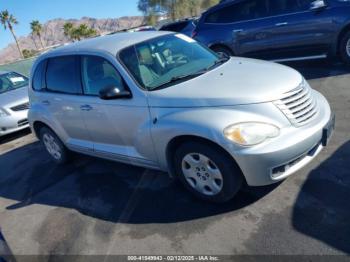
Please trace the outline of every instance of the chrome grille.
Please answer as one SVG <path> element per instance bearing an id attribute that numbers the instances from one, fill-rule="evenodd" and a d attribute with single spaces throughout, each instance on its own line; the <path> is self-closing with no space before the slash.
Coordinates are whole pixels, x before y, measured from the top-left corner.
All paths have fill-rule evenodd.
<path id="1" fill-rule="evenodd" d="M 19 111 L 28 110 L 30 106 L 28 101 L 27 103 L 25 103 L 12 107 L 11 108 L 12 111 Z"/>
<path id="2" fill-rule="evenodd" d="M 285 93 L 280 100 L 275 101 L 274 104 L 283 112 L 293 125 L 297 126 L 301 126 L 306 124 L 312 120 L 316 116 L 317 112 L 317 106 L 316 101 L 313 97 L 312 91 L 305 81 L 292 91 Z"/>

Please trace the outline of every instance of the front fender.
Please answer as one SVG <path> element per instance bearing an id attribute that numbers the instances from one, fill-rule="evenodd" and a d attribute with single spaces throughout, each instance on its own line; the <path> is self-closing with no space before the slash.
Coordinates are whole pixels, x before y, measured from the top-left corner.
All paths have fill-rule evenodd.
<path id="1" fill-rule="evenodd" d="M 151 108 L 152 119 L 158 119 L 152 128 L 152 135 L 154 142 L 155 148 L 159 161 L 160 167 L 165 170 L 168 170 L 167 155 L 167 147 L 174 138 L 182 136 L 195 136 L 209 140 L 219 145 L 234 157 L 234 152 L 243 148 L 236 145 L 225 138 L 223 131 L 227 126 L 237 123 L 244 122 L 264 122 L 273 124 L 281 128 L 290 124 L 284 115 L 271 103 L 258 104 L 241 106 L 228 107 L 182 108 Z"/>

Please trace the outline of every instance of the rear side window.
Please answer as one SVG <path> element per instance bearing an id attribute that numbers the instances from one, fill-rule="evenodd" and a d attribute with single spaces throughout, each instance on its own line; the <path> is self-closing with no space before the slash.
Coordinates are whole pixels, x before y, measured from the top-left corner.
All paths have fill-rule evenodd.
<path id="1" fill-rule="evenodd" d="M 161 30 L 163 31 L 167 31 L 180 32 L 188 25 L 189 21 L 184 21 L 186 22 L 181 22 L 168 25 L 164 26 Z"/>
<path id="2" fill-rule="evenodd" d="M 78 69 L 79 63 L 78 65 L 79 58 L 75 56 L 64 56 L 60 57 L 51 58 L 48 60 L 46 74 L 46 83 L 48 91 L 56 92 L 70 94 L 82 94 L 80 78 L 80 73 Z"/>
<path id="3" fill-rule="evenodd" d="M 231 23 L 248 20 L 257 19 L 265 17 L 269 15 L 268 13 L 266 1 L 262 0 L 249 0 L 243 1 L 238 3 L 227 6 L 226 5 L 222 8 L 208 15 L 205 20 L 206 23 Z"/>
<path id="4" fill-rule="evenodd" d="M 298 12 L 309 10 L 311 3 L 315 0 L 296 0 L 292 1 L 288 0 L 281 0 L 277 1 L 273 0 L 269 0 L 268 4 L 269 8 L 269 14 L 272 16 L 276 15 L 280 15 Z"/>
<path id="5" fill-rule="evenodd" d="M 45 89 L 45 75 L 46 65 L 46 61 L 41 61 L 37 67 L 36 68 L 33 77 L 32 88 L 37 91 L 39 91 Z"/>

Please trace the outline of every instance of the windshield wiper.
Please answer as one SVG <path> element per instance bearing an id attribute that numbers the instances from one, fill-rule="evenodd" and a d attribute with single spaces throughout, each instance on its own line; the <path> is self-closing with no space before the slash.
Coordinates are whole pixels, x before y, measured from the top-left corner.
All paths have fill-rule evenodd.
<path id="1" fill-rule="evenodd" d="M 203 74 L 205 72 L 204 70 L 195 73 L 173 77 L 169 80 L 165 82 L 160 85 L 155 87 L 156 88 L 151 89 L 152 91 L 161 89 L 162 88 L 165 86 L 179 81 L 193 78 Z"/>
<path id="2" fill-rule="evenodd" d="M 190 79 L 198 76 L 203 74 L 221 64 L 222 64 L 230 59 L 228 58 L 224 57 L 226 58 L 221 58 L 215 61 L 214 64 L 213 64 L 206 68 L 195 73 L 173 77 L 171 79 L 152 89 L 151 89 L 152 91 L 161 89 L 162 88 L 165 86 L 170 84 L 176 82 L 187 79 Z"/>
<path id="3" fill-rule="evenodd" d="M 209 71 L 217 66 L 222 64 L 228 61 L 229 59 L 228 57 L 224 57 L 222 58 L 221 58 L 215 61 L 214 64 L 211 65 L 205 69 L 205 71 Z"/>

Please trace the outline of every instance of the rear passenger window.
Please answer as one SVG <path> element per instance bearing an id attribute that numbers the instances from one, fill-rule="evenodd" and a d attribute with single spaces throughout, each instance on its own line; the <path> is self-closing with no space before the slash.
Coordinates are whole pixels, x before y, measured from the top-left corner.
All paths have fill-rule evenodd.
<path id="1" fill-rule="evenodd" d="M 277 15 L 281 15 L 298 12 L 308 10 L 310 9 L 311 2 L 315 0 L 292 0 L 294 1 L 288 0 L 281 0 L 277 1 L 273 0 L 269 0 L 269 14 L 272 16 Z"/>
<path id="2" fill-rule="evenodd" d="M 45 89 L 45 78 L 44 78 L 46 66 L 46 61 L 43 61 L 39 63 L 35 70 L 33 77 L 32 88 L 37 91 L 39 91 L 43 89 Z"/>
<path id="3" fill-rule="evenodd" d="M 179 32 L 183 30 L 188 24 L 190 22 L 186 21 L 185 22 L 181 22 L 173 24 L 168 25 L 163 27 L 161 30 L 164 31 L 168 31 Z"/>
<path id="4" fill-rule="evenodd" d="M 70 94 L 81 94 L 82 92 L 81 90 L 80 73 L 78 70 L 78 58 L 75 56 L 64 56 L 60 57 L 50 58 L 47 65 L 46 78 L 47 90 L 55 92 Z"/>
<path id="5" fill-rule="evenodd" d="M 207 16 L 205 22 L 210 23 L 232 23 L 242 21 L 262 18 L 268 16 L 267 4 L 265 0 L 249 0 L 243 1 L 238 3 L 227 6 L 226 5 L 222 8 L 212 13 Z"/>

